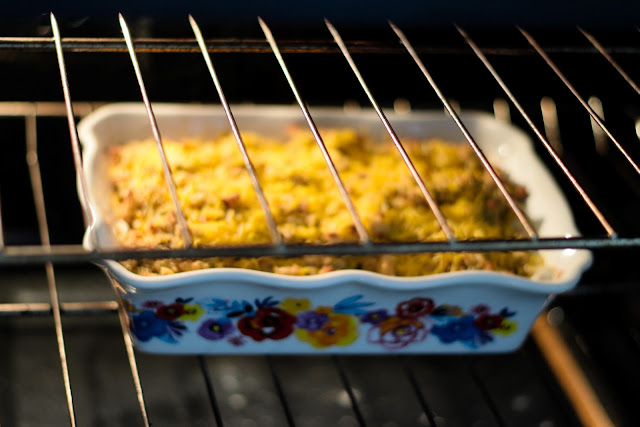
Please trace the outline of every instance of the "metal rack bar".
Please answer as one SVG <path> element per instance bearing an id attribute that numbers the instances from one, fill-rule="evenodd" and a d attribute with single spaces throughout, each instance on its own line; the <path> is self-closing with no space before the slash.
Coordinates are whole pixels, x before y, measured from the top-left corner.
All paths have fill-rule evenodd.
<path id="1" fill-rule="evenodd" d="M 61 40 L 63 50 L 68 52 L 89 53 L 127 53 L 128 49 L 124 38 L 66 37 Z M 135 38 L 136 52 L 153 53 L 171 52 L 176 53 L 201 53 L 195 39 L 181 38 Z M 272 53 L 271 49 L 265 40 L 257 39 L 211 39 L 206 41 L 208 51 L 212 53 Z M 56 47 L 50 37 L 0 37 L 0 50 L 54 51 Z M 278 44 L 282 53 L 341 53 L 332 41 L 320 40 L 283 40 Z M 395 43 L 376 42 L 362 40 L 346 42 L 351 53 L 392 54 L 402 54 L 406 53 L 404 48 Z M 484 54 L 491 55 L 524 55 L 531 56 L 537 54 L 534 50 L 526 48 L 508 48 L 497 46 L 481 48 Z M 466 49 L 453 47 L 419 46 L 415 49 L 422 54 L 434 54 L 467 55 L 471 53 Z M 581 54 L 599 54 L 598 49 L 579 46 L 548 47 L 548 53 Z M 611 54 L 640 54 L 640 48 L 626 46 L 606 47 L 605 51 Z"/>
<path id="2" fill-rule="evenodd" d="M 626 72 L 622 68 L 615 60 L 603 45 L 592 35 L 584 30 L 580 27 L 577 28 L 589 41 L 607 60 L 634 90 L 640 95 L 640 88 Z"/>
<path id="3" fill-rule="evenodd" d="M 528 236 L 532 239 L 537 239 L 537 233 L 524 213 L 510 194 L 503 183 L 470 133 L 462 122 L 458 114 L 441 91 L 428 71 L 409 41 L 401 30 L 391 22 L 390 25 L 416 63 L 443 104 L 450 116 L 459 128 L 496 185 L 523 227 Z"/>
<path id="4" fill-rule="evenodd" d="M 115 301 L 97 301 L 95 302 L 73 302 L 67 303 L 61 302 L 60 307 L 61 315 L 83 315 L 109 313 L 116 313 L 119 304 Z M 0 317 L 23 316 L 48 316 L 53 314 L 53 306 L 49 303 L 2 303 L 0 306 Z"/>
<path id="5" fill-rule="evenodd" d="M 602 426 L 601 427 L 614 425 L 587 378 L 568 348 L 558 330 L 547 321 L 547 316 L 543 314 L 536 321 L 532 329 L 532 336 L 545 359 L 572 403 L 581 422 L 588 427 Z"/>
<path id="6" fill-rule="evenodd" d="M 119 22 L 127 44 L 132 63 L 147 113 L 153 135 L 161 158 L 165 180 L 171 196 L 174 206 L 178 224 L 186 247 L 192 247 L 192 241 L 183 209 L 182 209 L 175 184 L 163 145 L 162 140 L 156 119 L 150 102 L 148 97 L 137 59 L 130 33 L 126 22 L 121 14 L 119 14 Z"/>
<path id="7" fill-rule="evenodd" d="M 68 113 L 65 102 L 37 102 L 5 101 L 0 103 L 0 115 L 8 117 L 20 117 L 34 114 L 40 117 L 45 117 L 50 116 L 55 117 L 66 116 Z M 81 117 L 88 114 L 104 103 L 84 102 L 72 102 L 74 115 Z"/>
<path id="8" fill-rule="evenodd" d="M 269 231 L 273 242 L 277 245 L 282 245 L 282 238 L 278 231 L 273 215 L 260 184 L 257 177 L 257 173 L 252 163 L 230 107 L 224 94 L 209 54 L 206 49 L 205 43 L 200 29 L 197 23 L 193 17 L 189 14 L 189 20 L 193 31 L 200 47 L 210 75 L 214 83 L 224 110 L 236 141 L 260 204 L 264 213 Z"/>
<path id="9" fill-rule="evenodd" d="M 542 134 L 521 105 L 477 45 L 461 27 L 456 26 L 457 29 L 468 44 L 492 75 L 496 81 L 516 107 L 522 116 L 545 147 L 554 160 L 581 196 L 608 234 L 612 241 L 617 240 L 617 236 L 615 231 L 595 204 L 587 194 L 571 173 L 547 139 Z"/>
<path id="10" fill-rule="evenodd" d="M 273 360 L 271 356 L 266 356 L 267 363 L 275 388 L 277 395 L 283 409 L 284 413 L 287 423 L 290 427 L 295 427 L 295 424 L 291 410 L 285 395 L 281 380 L 274 365 Z"/>
<path id="11" fill-rule="evenodd" d="M 367 425 L 358 403 L 358 399 L 351 385 L 347 375 L 343 366 L 338 356 L 333 356 L 332 358 L 340 379 L 345 390 L 349 398 L 354 414 L 359 425 L 363 427 Z"/>
<path id="12" fill-rule="evenodd" d="M 560 79 L 587 111 L 591 117 L 605 133 L 628 162 L 635 170 L 640 175 L 640 168 L 621 145 L 608 129 L 602 120 L 594 110 L 584 99 L 564 75 L 550 57 L 531 35 L 523 29 L 519 28 L 520 31 L 523 35 Z"/>
<path id="13" fill-rule="evenodd" d="M 208 397 L 216 423 L 218 427 L 224 426 L 219 406 L 218 405 L 216 397 L 215 392 L 207 364 L 204 356 L 198 356 L 199 365 L 202 373 L 206 388 Z"/>
<path id="14" fill-rule="evenodd" d="M 304 101 L 302 99 L 290 74 L 270 29 L 262 19 L 258 18 L 261 27 L 267 39 L 293 93 L 300 107 L 325 161 L 338 188 L 342 198 L 354 222 L 355 227 L 361 242 L 364 246 L 370 244 L 371 240 L 368 233 L 363 224 L 350 196 L 347 191 L 334 163 L 318 130 Z"/>
<path id="15" fill-rule="evenodd" d="M 470 360 L 468 365 L 470 371 L 471 377 L 481 394 L 491 413 L 494 418 L 495 423 L 500 427 L 506 427 L 507 425 L 498 408 L 491 394 L 482 380 L 482 379 L 478 373 L 476 366 L 476 362 L 474 360 Z"/>
<path id="16" fill-rule="evenodd" d="M 194 258 L 217 257 L 255 257 L 268 256 L 295 257 L 303 254 L 350 255 L 403 254 L 425 252 L 472 252 L 556 249 L 596 249 L 631 248 L 640 246 L 640 237 L 618 237 L 614 238 L 598 237 L 568 237 L 566 238 L 540 238 L 535 241 L 526 239 L 522 240 L 475 240 L 450 242 L 444 241 L 413 243 L 381 243 L 363 246 L 359 244 L 303 245 L 288 245 L 281 249 L 276 247 L 264 246 L 231 246 L 181 249 L 135 249 L 88 251 L 80 245 L 58 245 L 49 247 L 35 246 L 6 246 L 4 251 L 0 253 L 0 265 L 19 265 L 41 263 L 48 261 L 59 263 L 97 262 L 107 259 L 122 260 L 137 258 Z"/>
<path id="17" fill-rule="evenodd" d="M 4 229 L 2 217 L 2 205 L 0 202 L 0 253 L 4 250 L 5 244 L 4 233 Z"/>
<path id="18" fill-rule="evenodd" d="M 134 385 L 139 408 L 144 427 L 148 427 L 151 425 L 149 419 L 148 413 L 145 401 L 140 377 L 135 356 L 132 339 L 129 334 L 129 320 L 123 305 L 119 303 L 118 311 L 120 323 L 128 361 L 130 367 L 132 378 Z"/>
<path id="19" fill-rule="evenodd" d="M 83 169 L 81 151 L 75 120 L 75 116 L 71 99 L 70 90 L 65 64 L 64 57 L 60 41 L 61 39 L 58 25 L 53 13 L 50 13 L 50 19 L 53 32 L 63 92 L 71 141 L 74 166 L 76 170 L 76 176 L 80 186 L 81 200 L 83 207 L 82 211 L 85 228 L 93 223 L 93 215 L 88 195 L 88 187 Z"/>
<path id="20" fill-rule="evenodd" d="M 401 358 L 403 368 L 415 395 L 416 396 L 425 415 L 429 423 L 429 427 L 436 427 L 437 425 L 432 411 L 428 404 L 423 392 L 420 387 L 413 371 L 406 357 Z"/>
<path id="21" fill-rule="evenodd" d="M 37 138 L 36 115 L 25 116 L 27 154 L 26 157 L 31 181 L 39 233 L 43 249 L 51 246 L 45 204 L 42 180 L 37 150 Z M 51 262 L 45 262 L 45 268 L 49 297 L 51 305 L 60 362 L 62 373 L 70 425 L 76 427 L 76 419 L 67 360 L 61 317 L 60 304 L 53 265 Z"/>
<path id="22" fill-rule="evenodd" d="M 427 188 L 422 178 L 414 165 L 405 149 L 382 110 L 376 101 L 363 78 L 351 56 L 348 49 L 337 30 L 329 21 L 325 19 L 325 23 L 360 84 L 377 114 L 411 173 L 437 220 L 447 239 L 452 242 L 456 240 L 455 236 L 447 221 L 430 192 Z"/>

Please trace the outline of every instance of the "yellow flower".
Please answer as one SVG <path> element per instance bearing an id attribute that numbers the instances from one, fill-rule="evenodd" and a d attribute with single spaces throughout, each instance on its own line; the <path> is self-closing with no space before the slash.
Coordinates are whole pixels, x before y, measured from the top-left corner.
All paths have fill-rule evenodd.
<path id="1" fill-rule="evenodd" d="M 333 310 L 333 308 L 328 306 L 320 306 L 315 309 L 315 312 L 321 314 L 325 314 L 329 315 Z"/>
<path id="2" fill-rule="evenodd" d="M 343 314 L 337 314 L 333 313 L 329 315 L 329 320 L 325 323 L 321 329 L 311 331 L 304 329 L 297 329 L 295 333 L 299 340 L 310 343 L 314 348 L 326 348 L 335 345 L 340 345 L 345 346 L 354 342 L 358 338 L 357 327 L 357 322 L 354 316 Z"/>
<path id="3" fill-rule="evenodd" d="M 402 318 L 394 316 L 379 323 L 379 325 L 381 330 L 379 334 L 383 335 L 389 332 L 394 331 L 396 335 L 402 336 L 405 332 L 413 330 L 417 328 L 420 329 L 424 328 L 424 324 L 420 322 L 415 319 L 410 319 Z"/>
<path id="4" fill-rule="evenodd" d="M 499 334 L 505 336 L 509 335 L 514 332 L 517 331 L 517 322 L 509 320 L 510 319 L 503 319 L 499 327 L 494 329 L 491 329 L 491 332 Z"/>
<path id="5" fill-rule="evenodd" d="M 311 302 L 307 299 L 303 299 L 287 298 L 280 303 L 280 307 L 285 311 L 291 314 L 297 314 L 297 313 L 309 310 L 311 307 Z"/>
<path id="6" fill-rule="evenodd" d="M 447 315 L 461 317 L 465 314 L 460 306 L 454 305 L 443 304 L 441 307 L 444 309 L 446 309 Z"/>
<path id="7" fill-rule="evenodd" d="M 200 305 L 194 304 L 184 304 L 184 313 L 179 318 L 179 320 L 186 321 L 197 321 L 205 312 Z"/>
<path id="8" fill-rule="evenodd" d="M 134 304 L 130 301 L 125 299 L 122 299 L 122 304 L 125 311 L 132 313 L 138 313 L 142 311 L 142 310 L 136 308 Z"/>

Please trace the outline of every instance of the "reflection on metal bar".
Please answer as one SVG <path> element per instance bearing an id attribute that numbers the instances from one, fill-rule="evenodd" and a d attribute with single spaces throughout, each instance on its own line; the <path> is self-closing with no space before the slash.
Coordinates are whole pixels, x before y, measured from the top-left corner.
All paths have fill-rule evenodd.
<path id="1" fill-rule="evenodd" d="M 491 177 L 523 227 L 528 236 L 533 239 L 537 239 L 537 233 L 520 207 L 510 194 L 482 151 L 473 138 L 461 120 L 458 114 L 441 91 L 406 37 L 403 32 L 392 23 L 390 23 L 392 28 L 416 63 L 443 104 L 446 110 L 459 128 L 467 140 L 481 162 Z"/>
<path id="2" fill-rule="evenodd" d="M 36 115 L 41 117 L 46 116 L 53 116 L 55 117 L 67 115 L 67 109 L 65 103 L 61 102 L 0 102 L 0 116 L 16 117 L 30 115 Z M 106 104 L 104 103 L 82 102 L 72 102 L 74 114 L 79 117 L 85 116 L 94 110 L 99 106 Z"/>
<path id="3" fill-rule="evenodd" d="M 398 114 L 409 114 L 411 111 L 411 105 L 409 101 L 405 98 L 398 98 L 394 101 L 393 108 L 395 113 Z"/>
<path id="4" fill-rule="evenodd" d="M 509 105 L 505 99 L 501 98 L 496 98 L 493 103 L 493 107 L 494 115 L 496 119 L 505 123 L 511 123 L 511 117 Z"/>
<path id="5" fill-rule="evenodd" d="M 555 376 L 571 402 L 574 409 L 582 424 L 588 427 L 597 427 L 613 426 L 614 424 L 594 390 L 556 327 L 548 321 L 548 312 L 538 317 L 533 326 L 531 332 L 536 343 Z"/>
<path id="6" fill-rule="evenodd" d="M 210 404 L 218 427 L 222 427 L 223 423 L 220 410 L 217 401 L 213 385 L 209 371 L 206 362 L 205 358 L 202 356 L 198 356 L 199 363 L 205 384 L 206 389 Z"/>
<path id="7" fill-rule="evenodd" d="M 637 93 L 640 94 L 640 88 L 633 80 L 621 67 L 606 50 L 603 45 L 598 42 L 591 34 L 582 29 L 583 28 L 578 27 L 578 29 L 591 43 L 607 60 L 618 72 Z"/>
<path id="8" fill-rule="evenodd" d="M 608 153 L 609 146 L 607 137 L 603 130 L 598 125 L 594 119 L 590 116 L 590 121 L 594 139 L 596 151 L 601 155 L 604 155 Z M 595 111 L 598 116 L 604 119 L 604 111 L 602 103 L 599 98 L 593 96 L 588 99 L 588 103 L 591 108 Z"/>
<path id="9" fill-rule="evenodd" d="M 261 257 L 265 256 L 288 257 L 298 257 L 302 255 L 360 255 L 456 252 L 516 251 L 554 249 L 598 249 L 631 248 L 640 246 L 640 237 L 618 237 L 614 239 L 606 237 L 587 237 L 545 238 L 541 237 L 536 240 L 525 239 L 519 240 L 490 240 L 442 241 L 407 243 L 380 243 L 364 246 L 360 244 L 344 244 L 286 245 L 282 249 L 272 246 L 262 246 L 254 245 L 209 247 L 180 249 L 114 249 L 88 252 L 80 245 L 63 245 L 46 248 L 39 246 L 6 246 L 4 251 L 0 253 L 0 265 L 12 265 L 41 264 L 48 261 L 59 263 L 97 262 L 105 259 L 120 260 L 133 259 L 231 257 Z"/>
<path id="10" fill-rule="evenodd" d="M 280 378 L 277 372 L 271 356 L 266 356 L 267 364 L 273 380 L 275 388 L 277 394 L 283 409 L 285 416 L 287 420 L 287 424 L 291 427 L 295 426 L 295 424 L 292 413 L 285 395 Z"/>
<path id="11" fill-rule="evenodd" d="M 86 315 L 112 313 L 116 311 L 118 306 L 116 301 L 98 301 L 94 302 L 90 302 L 60 303 L 60 310 L 62 315 Z M 52 315 L 53 309 L 51 303 L 2 303 L 0 306 L 0 317 L 25 316 L 25 315 L 34 316 L 47 316 Z"/>
<path id="12" fill-rule="evenodd" d="M 42 247 L 51 248 L 45 205 L 41 174 L 37 151 L 37 131 L 35 115 L 25 116 L 27 154 L 26 156 L 33 194 L 38 226 Z M 53 266 L 52 262 L 45 262 L 45 269 L 49 294 L 53 317 L 58 349 L 64 384 L 70 423 L 72 427 L 76 426 L 75 412 L 74 407 L 63 333 L 59 300 Z"/>
<path id="13" fill-rule="evenodd" d="M 302 99 L 289 72 L 275 40 L 269 28 L 261 18 L 258 18 L 261 27 L 273 51 L 291 89 L 300 107 L 328 167 L 354 222 L 355 227 L 361 242 L 364 245 L 370 244 L 370 238 L 344 185 L 322 138 L 316 126 L 306 105 Z"/>
<path id="14" fill-rule="evenodd" d="M 161 158 L 166 183 L 171 195 L 176 213 L 178 225 L 180 227 L 183 240 L 186 247 L 192 246 L 192 241 L 185 216 L 179 200 L 176 187 L 163 145 L 157 122 L 150 102 L 147 94 L 129 30 L 125 20 L 121 14 L 119 14 L 120 25 L 128 47 L 131 60 L 141 92 L 154 138 Z"/>
<path id="15" fill-rule="evenodd" d="M 563 148 L 560 136 L 559 125 L 556 105 L 552 98 L 548 97 L 543 97 L 540 104 L 545 132 L 547 139 L 555 151 L 560 156 L 563 152 Z"/>
<path id="16" fill-rule="evenodd" d="M 422 178 L 412 162 L 409 156 L 383 112 L 375 100 L 371 92 L 365 82 L 350 54 L 348 49 L 337 30 L 329 21 L 325 19 L 325 23 L 355 75 L 392 140 L 419 187 L 429 206 L 435 216 L 447 239 L 451 241 L 455 241 L 455 237 L 444 216 L 438 206 L 434 198 L 427 188 Z"/>
<path id="17" fill-rule="evenodd" d="M 454 99 L 449 99 L 448 102 L 451 107 L 456 113 L 460 113 L 461 109 L 460 102 Z M 444 111 L 446 114 L 450 114 L 446 107 L 444 107 Z"/>
<path id="18" fill-rule="evenodd" d="M 205 43 L 200 29 L 193 17 L 189 14 L 189 20 L 192 28 L 202 52 L 206 64 L 219 96 L 221 102 L 244 162 L 260 204 L 263 210 L 272 240 L 277 245 L 281 245 L 282 241 L 270 208 L 258 180 L 256 171 L 251 161 L 229 105 L 224 94 L 220 83 L 212 63 L 210 55 L 207 51 Z"/>
<path id="19" fill-rule="evenodd" d="M 347 375 L 343 366 L 338 356 L 333 356 L 332 358 L 342 384 L 350 400 L 351 405 L 355 416 L 359 426 L 366 426 L 366 423 L 361 411 L 358 403 L 358 399 L 355 391 L 351 385 Z"/>
<path id="20" fill-rule="evenodd" d="M 429 422 L 429 426 L 437 426 L 434 415 L 429 406 L 412 369 L 407 359 L 403 357 L 401 360 L 404 371 L 418 400 L 428 422 Z"/>
<path id="21" fill-rule="evenodd" d="M 50 13 L 50 19 L 53 33 L 61 80 L 67 116 L 69 131 L 71 139 L 72 150 L 74 166 L 76 171 L 76 179 L 78 180 L 80 188 L 83 216 L 85 228 L 89 227 L 93 222 L 93 215 L 88 195 L 88 187 L 83 170 L 81 151 L 75 120 L 75 116 L 71 100 L 70 89 L 64 59 L 64 57 L 60 41 L 61 39 L 58 25 L 53 13 Z"/>
<path id="22" fill-rule="evenodd" d="M 118 311 L 125 347 L 135 389 L 139 407 L 144 426 L 149 427 L 150 424 L 139 373 L 135 356 L 132 340 L 129 334 L 129 320 L 122 304 L 118 304 Z M 112 286 L 116 286 L 114 282 Z"/>
<path id="23" fill-rule="evenodd" d="M 636 172 L 640 175 L 640 168 L 633 160 L 617 140 L 610 132 L 601 119 L 597 114 L 581 96 L 551 59 L 549 56 L 535 40 L 532 36 L 523 29 L 519 28 L 520 31 L 531 45 L 545 61 L 550 68 L 551 68 L 587 111 L 591 117 L 605 133 L 623 155 Z"/>
<path id="24" fill-rule="evenodd" d="M 558 154 L 531 119 L 524 109 L 496 71 L 486 57 L 475 43 L 461 27 L 456 26 L 457 29 L 469 45 L 476 55 L 490 72 L 496 81 L 516 107 L 538 138 L 578 192 L 611 238 L 615 240 L 617 236 L 615 231 L 595 204 L 580 185 L 560 158 Z"/>

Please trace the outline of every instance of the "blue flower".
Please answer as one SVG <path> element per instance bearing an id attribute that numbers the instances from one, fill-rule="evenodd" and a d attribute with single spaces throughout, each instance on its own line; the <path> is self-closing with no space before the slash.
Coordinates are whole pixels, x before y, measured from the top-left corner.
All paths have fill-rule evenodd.
<path id="1" fill-rule="evenodd" d="M 146 310 L 138 314 L 134 314 L 132 317 L 131 330 L 134 335 L 141 341 L 148 341 L 153 337 L 160 337 L 167 334 L 170 321 L 156 317 L 154 311 Z"/>
<path id="2" fill-rule="evenodd" d="M 360 301 L 363 297 L 363 295 L 356 295 L 349 297 L 345 298 L 334 305 L 333 310 L 334 313 L 349 314 L 360 315 L 364 315 L 367 311 L 363 309 L 370 306 L 375 304 L 373 303 Z"/>
<path id="3" fill-rule="evenodd" d="M 439 337 L 442 342 L 448 344 L 457 341 L 461 341 L 467 344 L 472 343 L 474 339 L 480 332 L 474 324 L 474 316 L 466 316 L 464 317 L 454 319 L 443 325 L 436 325 L 432 328 L 431 333 Z"/>

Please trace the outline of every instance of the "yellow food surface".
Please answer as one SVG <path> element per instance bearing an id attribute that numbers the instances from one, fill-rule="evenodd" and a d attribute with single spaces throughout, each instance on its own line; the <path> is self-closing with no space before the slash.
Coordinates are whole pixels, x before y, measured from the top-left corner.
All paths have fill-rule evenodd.
<path id="1" fill-rule="evenodd" d="M 164 141 L 164 146 L 194 246 L 271 243 L 270 235 L 265 218 L 234 137 L 229 134 L 213 140 Z M 286 243 L 325 243 L 358 242 L 358 236 L 351 217 L 315 140 L 308 130 L 292 128 L 286 140 L 274 140 L 250 133 L 242 136 L 280 233 Z M 391 141 L 376 143 L 350 129 L 328 129 L 322 131 L 323 140 L 366 229 L 375 242 L 406 242 L 443 240 L 445 236 L 405 163 Z M 406 150 L 458 239 L 515 238 L 524 236 L 521 227 L 493 181 L 468 145 L 429 140 L 425 141 L 405 141 Z M 307 256 L 295 258 L 235 258 L 132 260 L 122 262 L 129 270 L 142 275 L 166 274 L 210 267 L 239 267 L 286 274 L 313 274 L 348 268 L 364 269 L 391 275 L 414 276 L 469 269 L 489 269 L 530 276 L 541 261 L 539 256 L 528 252 L 504 253 L 443 253 L 367 256 Z M 183 242 L 155 143 L 151 141 L 139 141 L 111 148 L 109 174 L 113 187 L 112 200 L 116 238 L 126 247 L 181 247 Z M 502 177 L 511 195 L 521 202 L 526 198 L 526 189 Z"/>

